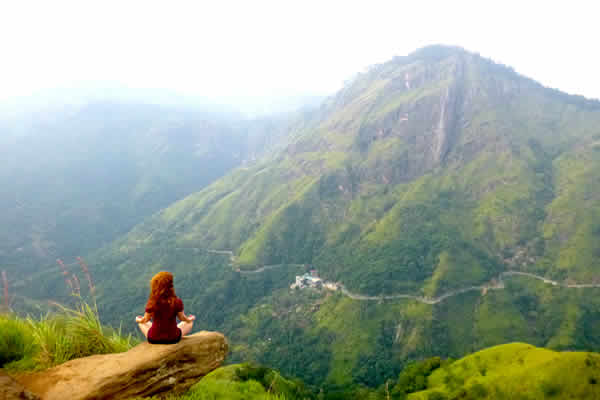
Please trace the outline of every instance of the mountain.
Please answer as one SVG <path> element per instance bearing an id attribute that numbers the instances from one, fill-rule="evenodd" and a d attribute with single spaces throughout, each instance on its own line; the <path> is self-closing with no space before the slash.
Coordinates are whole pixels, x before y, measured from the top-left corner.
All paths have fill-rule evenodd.
<path id="1" fill-rule="evenodd" d="M 181 246 L 198 246 L 234 250 L 240 264 L 313 263 L 329 279 L 343 281 L 348 287 L 372 294 L 411 290 L 434 295 L 454 286 L 482 283 L 512 264 L 556 277 L 578 279 L 593 278 L 593 262 L 599 251 L 591 237 L 600 233 L 600 221 L 595 213 L 599 201 L 593 190 L 600 147 L 599 104 L 552 92 L 510 70 L 454 48 L 429 48 L 371 69 L 330 100 L 320 122 L 274 158 L 247 170 L 240 170 L 210 188 L 186 198 L 145 224 L 168 224 L 171 241 Z M 126 240 L 134 241 L 145 228 L 141 225 Z"/>
<path id="2" fill-rule="evenodd" d="M 376 66 L 357 76 L 289 134 L 287 143 L 254 164 L 238 168 L 210 185 L 155 214 L 89 258 L 98 282 L 99 305 L 113 324 L 131 320 L 143 308 L 150 276 L 163 268 L 175 272 L 177 293 L 198 317 L 198 325 L 225 332 L 232 340 L 233 360 L 253 359 L 315 384 L 336 388 L 355 383 L 377 386 L 400 371 L 410 360 L 431 356 L 457 357 L 490 346 L 511 341 L 523 341 L 556 349 L 600 350 L 596 333 L 600 318 L 597 290 L 600 253 L 600 199 L 597 189 L 600 179 L 600 103 L 546 88 L 506 67 L 456 47 L 432 46 Z M 296 275 L 314 268 L 326 282 L 336 283 L 338 290 L 288 290 Z M 58 293 L 59 276 L 43 282 L 41 293 Z"/>
<path id="3" fill-rule="evenodd" d="M 56 258 L 72 259 L 103 246 L 128 231 L 146 217 L 191 193 L 196 192 L 234 168 L 248 162 L 269 151 L 283 139 L 290 123 L 298 117 L 294 114 L 248 119 L 234 113 L 184 105 L 165 105 L 112 99 L 67 101 L 58 97 L 55 103 L 49 100 L 46 106 L 36 104 L 12 110 L 5 109 L 0 115 L 0 150 L 3 160 L 0 178 L 3 194 L 0 198 L 0 241 L 0 269 L 6 269 L 13 280 L 55 263 Z"/>

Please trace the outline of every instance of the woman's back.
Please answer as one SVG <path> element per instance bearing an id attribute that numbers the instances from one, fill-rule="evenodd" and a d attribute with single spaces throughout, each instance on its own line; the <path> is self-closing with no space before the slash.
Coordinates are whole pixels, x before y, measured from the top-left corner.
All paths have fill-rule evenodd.
<path id="1" fill-rule="evenodd" d="M 179 341 L 181 337 L 181 332 L 177 325 L 176 317 L 179 312 L 183 311 L 183 303 L 181 299 L 177 297 L 175 298 L 157 302 L 152 306 L 146 308 L 146 312 L 152 315 L 153 322 L 148 334 L 148 341 L 152 343 L 173 343 Z"/>
<path id="2" fill-rule="evenodd" d="M 181 299 L 176 296 L 173 284 L 173 275 L 165 271 L 161 271 L 152 278 L 150 284 L 151 292 L 146 307 L 146 311 L 144 316 L 137 316 L 136 321 L 140 330 L 148 339 L 149 343 L 164 344 L 177 343 L 181 338 L 191 332 L 195 318 L 193 315 L 186 316 L 183 310 L 183 303 Z M 181 323 L 177 325 L 176 318 L 180 319 Z"/>

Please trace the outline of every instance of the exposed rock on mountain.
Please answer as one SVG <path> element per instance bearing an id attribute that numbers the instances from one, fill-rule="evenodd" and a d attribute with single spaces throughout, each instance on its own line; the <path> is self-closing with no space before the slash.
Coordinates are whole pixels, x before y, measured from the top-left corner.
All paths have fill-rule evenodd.
<path id="1" fill-rule="evenodd" d="M 27 390 L 20 384 L 13 379 L 0 369 L 0 400 L 37 400 L 40 398 Z"/>
<path id="2" fill-rule="evenodd" d="M 17 377 L 18 381 L 45 400 L 121 399 L 138 396 L 150 396 L 168 391 L 177 393 L 186 390 L 200 378 L 221 365 L 225 359 L 228 351 L 228 342 L 221 333 L 204 331 L 183 338 L 177 345 L 155 345 L 143 343 L 124 353 L 92 356 L 73 360 L 46 371 Z"/>

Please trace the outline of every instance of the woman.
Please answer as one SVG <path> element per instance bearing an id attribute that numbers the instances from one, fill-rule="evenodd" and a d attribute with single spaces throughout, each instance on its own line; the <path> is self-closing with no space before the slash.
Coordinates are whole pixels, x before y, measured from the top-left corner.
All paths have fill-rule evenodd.
<path id="1" fill-rule="evenodd" d="M 192 329 L 195 316 L 192 315 L 186 316 L 183 311 L 183 305 L 182 300 L 175 295 L 173 284 L 173 276 L 170 272 L 158 272 L 150 281 L 151 291 L 146 307 L 144 316 L 137 316 L 136 321 L 141 331 L 147 338 L 149 343 L 158 344 L 169 344 L 178 343 L 182 337 L 190 333 Z M 176 316 L 182 321 L 177 325 Z"/>

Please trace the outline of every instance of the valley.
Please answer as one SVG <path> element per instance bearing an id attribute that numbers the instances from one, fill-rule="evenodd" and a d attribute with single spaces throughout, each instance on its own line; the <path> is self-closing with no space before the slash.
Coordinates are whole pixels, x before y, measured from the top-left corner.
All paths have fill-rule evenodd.
<path id="1" fill-rule="evenodd" d="M 435 297 L 428 297 L 405 293 L 400 293 L 380 295 L 366 295 L 350 291 L 341 282 L 334 282 L 324 281 L 324 290 L 338 291 L 344 295 L 354 300 L 365 301 L 377 301 L 401 299 L 410 299 L 425 304 L 434 305 L 444 301 L 449 298 L 472 291 L 478 291 L 484 295 L 490 290 L 500 290 L 505 289 L 504 278 L 519 276 L 538 280 L 549 285 L 561 288 L 575 289 L 600 288 L 600 283 L 575 283 L 571 281 L 569 283 L 556 281 L 536 274 L 522 271 L 508 270 L 491 279 L 488 283 L 477 286 L 470 286 L 456 289 L 439 295 Z M 229 260 L 229 266 L 235 267 L 235 271 L 241 275 L 253 275 L 277 268 L 302 268 L 307 269 L 307 264 L 280 264 L 256 266 L 244 265 L 244 269 L 235 266 L 235 256 L 231 250 L 219 250 L 188 247 L 188 248 L 176 248 L 172 249 L 226 255 Z M 10 283 L 11 287 L 17 289 L 22 287 L 40 277 L 40 275 L 34 275 Z M 44 275 L 57 273 L 61 268 L 59 267 L 44 270 Z M 64 265 L 68 267 L 80 266 L 77 262 Z"/>
<path id="2" fill-rule="evenodd" d="M 0 400 L 349 400 L 600 400 L 600 58 L 597 35 L 600 6 L 593 2 L 406 2 L 382 1 L 84 2 L 59 0 L 55 2 L 6 2 L 0 14 L 2 65 L 0 92 Z"/>
<path id="3" fill-rule="evenodd" d="M 196 316 L 198 329 L 223 331 L 231 343 L 230 362 L 254 361 L 332 392 L 352 387 L 379 388 L 414 362 L 432 357 L 457 358 L 503 343 L 522 342 L 559 351 L 600 351 L 600 299 L 596 295 L 600 285 L 600 196 L 600 102 L 551 90 L 505 66 L 453 46 L 430 46 L 371 67 L 347 82 L 341 90 L 310 111 L 255 122 L 173 109 L 168 114 L 133 106 L 105 124 L 114 135 L 102 140 L 103 130 L 90 128 L 105 110 L 120 109 L 115 105 L 90 106 L 54 126 L 57 132 L 65 126 L 82 133 L 103 150 L 97 154 L 86 146 L 86 157 L 43 159 L 22 176 L 36 176 L 25 183 L 16 179 L 17 159 L 0 175 L 18 196 L 6 200 L 5 212 L 0 214 L 4 229 L 0 260 L 7 270 L 17 313 L 44 315 L 49 300 L 69 305 L 75 302 L 54 259 L 64 259 L 68 273 L 83 276 L 73 259 L 81 255 L 89 265 L 97 292 L 81 287 L 81 298 L 96 302 L 103 322 L 135 335 L 134 320 L 148 299 L 148 280 L 161 269 L 174 273 L 176 293 Z M 291 283 L 310 268 L 318 271 L 326 290 L 290 290 Z M 88 164 L 89 168 L 62 181 L 51 178 Z M 85 187 L 85 177 L 108 179 L 105 186 Z M 69 155 L 84 152 L 65 139 Z M 33 201 L 52 193 L 52 202 L 42 205 Z M 47 137 L 36 146 L 54 148 L 53 139 Z M 129 131 L 133 119 L 139 118 L 140 129 Z M 48 175 L 39 177 L 31 171 L 47 170 Z M 103 169 L 114 160 L 120 161 L 113 169 Z M 122 135 L 130 141 L 117 147 Z"/>

